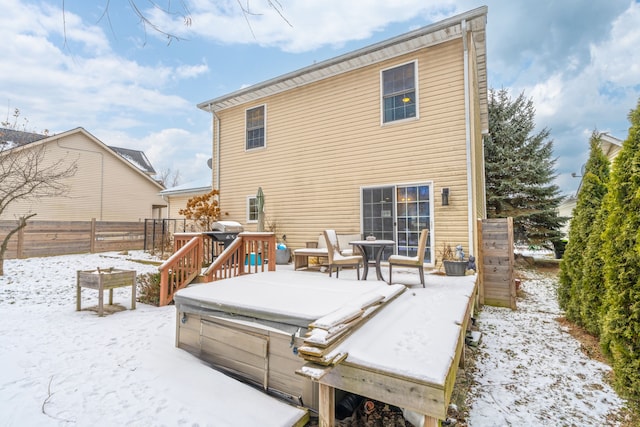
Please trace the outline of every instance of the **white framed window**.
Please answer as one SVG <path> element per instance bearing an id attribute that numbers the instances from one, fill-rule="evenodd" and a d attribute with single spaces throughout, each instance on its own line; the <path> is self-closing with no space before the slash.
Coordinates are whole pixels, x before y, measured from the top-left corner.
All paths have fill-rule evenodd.
<path id="1" fill-rule="evenodd" d="M 417 61 L 413 61 L 408 63 L 381 71 L 382 115 L 382 124 L 409 119 L 414 119 L 418 117 L 417 104 Z"/>
<path id="2" fill-rule="evenodd" d="M 246 142 L 245 149 L 250 150 L 258 148 L 264 148 L 266 140 L 266 105 L 262 105 L 246 110 Z"/>
<path id="3" fill-rule="evenodd" d="M 258 210 L 257 197 L 254 195 L 250 196 L 247 196 L 246 211 L 247 223 L 258 223 Z"/>

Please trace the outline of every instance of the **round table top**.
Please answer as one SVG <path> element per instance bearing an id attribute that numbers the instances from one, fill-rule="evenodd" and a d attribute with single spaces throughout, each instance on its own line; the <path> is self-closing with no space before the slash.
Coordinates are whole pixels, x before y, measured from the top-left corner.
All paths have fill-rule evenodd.
<path id="1" fill-rule="evenodd" d="M 360 245 L 364 246 L 371 245 L 369 246 L 380 245 L 393 245 L 397 242 L 390 240 L 377 239 L 375 240 L 362 240 L 350 241 L 349 244 L 352 245 Z"/>

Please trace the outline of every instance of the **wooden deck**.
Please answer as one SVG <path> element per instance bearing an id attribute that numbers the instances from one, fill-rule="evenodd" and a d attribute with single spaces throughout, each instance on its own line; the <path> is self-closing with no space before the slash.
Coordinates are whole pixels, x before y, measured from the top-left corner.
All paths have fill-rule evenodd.
<path id="1" fill-rule="evenodd" d="M 282 309 L 297 323 L 303 320 L 307 326 L 305 335 L 296 342 L 300 362 L 290 375 L 317 385 L 311 392 L 318 400 L 311 407 L 318 408 L 321 426 L 334 426 L 335 389 L 343 390 L 423 414 L 426 426 L 436 426 L 439 419 L 445 419 L 459 363 L 463 358 L 466 331 L 477 304 L 477 276 L 449 277 L 426 275 L 426 288 L 394 286 L 381 288 L 382 282 L 372 280 L 360 282 L 346 278 L 335 279 L 318 272 L 277 271 L 272 273 L 233 278 L 210 285 L 200 284 L 197 292 L 186 289 L 177 294 L 177 345 L 184 348 L 210 338 L 192 336 L 195 330 L 203 331 L 201 325 L 189 332 L 183 314 L 197 300 L 204 302 L 196 308 L 200 316 L 207 316 L 207 306 L 220 308 L 222 301 L 230 312 L 243 312 L 248 318 L 252 311 L 256 316 L 270 317 L 270 309 L 274 312 L 273 319 L 279 319 Z M 381 297 L 369 298 L 344 298 L 334 306 L 327 304 L 308 318 L 312 300 L 329 300 L 323 293 L 334 295 L 340 300 L 338 292 L 343 289 L 358 289 L 359 293 L 363 286 L 375 290 Z M 256 300 L 245 302 L 248 287 L 262 286 L 270 295 L 282 292 L 286 305 L 271 307 L 267 301 L 264 307 L 255 307 Z M 228 281 L 224 294 L 217 298 L 214 287 Z M 238 297 L 232 297 L 228 290 L 238 288 Z M 194 353 L 202 351 L 202 347 L 189 349 Z M 274 362 L 265 361 L 264 366 L 276 366 Z M 179 342 L 182 335 L 186 342 Z M 293 378 L 284 381 L 296 382 Z"/>
<path id="2" fill-rule="evenodd" d="M 363 325 L 346 337 L 343 342 L 332 350 L 336 355 L 347 355 L 339 358 L 337 363 L 324 366 L 313 361 L 306 364 L 298 373 L 314 380 L 320 385 L 320 410 L 321 426 L 332 426 L 334 417 L 333 408 L 334 390 L 339 389 L 377 400 L 425 415 L 425 426 L 436 425 L 438 419 L 445 420 L 459 364 L 463 359 L 466 331 L 476 306 L 477 294 L 476 276 L 454 277 L 428 276 L 426 289 L 411 288 L 385 306 Z"/>

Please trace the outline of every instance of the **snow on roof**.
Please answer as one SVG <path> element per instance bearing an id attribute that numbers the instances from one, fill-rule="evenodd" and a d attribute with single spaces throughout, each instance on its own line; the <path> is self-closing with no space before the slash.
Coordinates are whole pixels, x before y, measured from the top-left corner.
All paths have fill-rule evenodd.
<path id="1" fill-rule="evenodd" d="M 110 146 L 108 147 L 114 151 L 129 162 L 135 166 L 140 170 L 148 174 L 154 175 L 156 172 L 143 151 L 124 148 L 118 147 Z"/>
<path id="2" fill-rule="evenodd" d="M 5 128 L 0 128 L 0 143 L 6 143 L 11 148 L 13 143 L 15 146 L 29 143 L 37 141 L 48 137 L 47 135 L 17 130 Z"/>
<path id="3" fill-rule="evenodd" d="M 186 193 L 201 193 L 212 190 L 212 178 L 209 174 L 207 176 L 195 181 L 191 181 L 177 186 L 166 189 L 160 192 L 161 195 L 166 195 Z"/>

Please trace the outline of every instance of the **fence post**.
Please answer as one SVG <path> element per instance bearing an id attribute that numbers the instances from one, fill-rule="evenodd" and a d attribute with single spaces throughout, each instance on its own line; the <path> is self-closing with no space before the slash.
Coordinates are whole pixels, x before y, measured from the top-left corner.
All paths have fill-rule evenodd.
<path id="1" fill-rule="evenodd" d="M 24 229 L 29 226 L 28 225 L 23 228 L 21 228 L 18 232 L 17 239 L 17 243 L 16 256 L 19 260 L 24 258 L 23 249 L 24 251 Z"/>
<path id="2" fill-rule="evenodd" d="M 92 217 L 91 222 L 90 243 L 90 253 L 95 253 L 96 241 L 96 219 Z"/>
<path id="3" fill-rule="evenodd" d="M 146 251 L 147 251 L 147 238 L 148 228 L 147 230 L 148 224 L 148 219 L 145 219 L 144 222 L 144 231 L 143 250 Z"/>
<path id="4" fill-rule="evenodd" d="M 478 238 L 479 242 L 478 246 L 478 250 L 476 254 L 476 261 L 477 275 L 479 283 L 479 287 L 478 296 L 479 304 L 484 305 L 485 301 L 484 300 L 485 295 L 484 290 L 484 281 L 483 277 L 484 263 L 484 251 L 483 247 L 484 243 L 483 224 L 483 219 L 477 219 Z"/>

